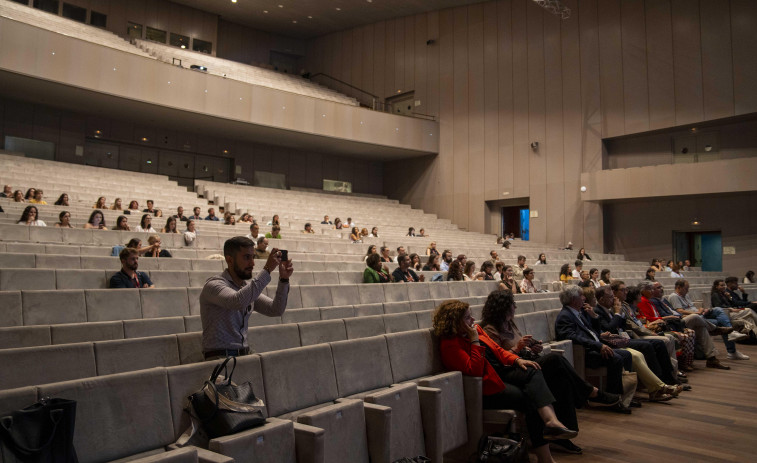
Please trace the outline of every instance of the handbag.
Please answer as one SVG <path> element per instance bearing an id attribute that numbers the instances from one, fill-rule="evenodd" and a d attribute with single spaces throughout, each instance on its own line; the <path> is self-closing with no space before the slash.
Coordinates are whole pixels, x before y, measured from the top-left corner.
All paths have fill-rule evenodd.
<path id="1" fill-rule="evenodd" d="M 625 407 L 629 407 L 634 397 L 637 388 L 638 380 L 637 373 L 633 372 L 623 371 L 622 376 L 622 382 L 623 392 L 621 396 L 621 404 Z"/>
<path id="2" fill-rule="evenodd" d="M 500 434 L 483 435 L 479 441 L 475 463 L 512 463 L 522 461 L 528 461 L 524 442 L 524 438 L 516 434 L 512 434 L 507 438 Z"/>
<path id="3" fill-rule="evenodd" d="M 630 342 L 630 338 L 628 335 L 624 336 L 617 334 L 610 334 L 606 336 L 602 336 L 602 340 L 607 343 L 613 348 L 623 348 L 628 347 Z"/>
<path id="4" fill-rule="evenodd" d="M 231 381 L 236 364 L 236 357 L 229 357 L 216 366 L 201 390 L 189 396 L 190 406 L 208 437 L 213 438 L 232 434 L 265 424 L 264 406 L 263 401 L 255 396 L 252 386 L 249 381 L 237 386 Z M 233 359 L 233 365 L 229 374 L 227 371 L 227 363 Z M 222 370 L 224 373 L 223 377 L 219 376 Z"/>
<path id="5" fill-rule="evenodd" d="M 0 418 L 0 459 L 5 463 L 79 463 L 73 444 L 76 409 L 76 401 L 59 398 L 43 398 L 39 402 Z"/>

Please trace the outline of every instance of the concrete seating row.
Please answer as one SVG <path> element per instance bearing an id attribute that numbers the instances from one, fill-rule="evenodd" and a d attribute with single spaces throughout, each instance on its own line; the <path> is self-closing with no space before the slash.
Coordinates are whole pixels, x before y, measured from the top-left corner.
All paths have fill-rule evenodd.
<path id="1" fill-rule="evenodd" d="M 446 373 L 442 371 L 438 356 L 438 347 L 429 330 L 416 330 L 354 340 L 349 340 L 247 356 L 239 358 L 234 376 L 235 382 L 251 381 L 256 393 L 266 404 L 267 423 L 261 427 L 210 441 L 209 450 L 241 462 L 321 463 L 347 461 L 389 463 L 404 455 L 426 455 L 441 462 L 444 453 L 476 439 L 475 413 L 480 420 L 480 379 L 467 382 L 464 389 L 462 376 L 458 372 Z M 81 462 L 103 461 L 163 453 L 190 423 L 184 409 L 188 395 L 201 387 L 214 364 L 204 363 L 158 368 L 0 391 L 0 413 L 20 408 L 45 396 L 63 396 L 77 401 L 77 424 L 74 442 Z M 126 407 L 141 390 L 140 407 Z M 477 386 L 479 402 L 475 404 Z"/>

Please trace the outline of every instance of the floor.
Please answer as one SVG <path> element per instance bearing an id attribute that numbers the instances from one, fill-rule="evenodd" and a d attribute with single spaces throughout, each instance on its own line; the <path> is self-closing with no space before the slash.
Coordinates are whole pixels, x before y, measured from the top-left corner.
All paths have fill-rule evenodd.
<path id="1" fill-rule="evenodd" d="M 695 361 L 695 371 L 688 374 L 692 391 L 682 393 L 679 398 L 665 403 L 643 403 L 642 409 L 634 409 L 633 415 L 624 415 L 593 409 L 579 410 L 580 435 L 573 442 L 583 448 L 583 455 L 570 455 L 554 450 L 553 455 L 557 462 L 673 462 L 677 463 L 704 462 L 757 462 L 757 407 L 754 402 L 757 397 L 757 345 L 738 345 L 739 350 L 752 358 L 746 361 L 722 361 L 733 368 L 728 371 L 705 368 L 704 361 Z M 719 357 L 725 359 L 725 351 L 721 343 L 717 348 L 723 353 Z"/>

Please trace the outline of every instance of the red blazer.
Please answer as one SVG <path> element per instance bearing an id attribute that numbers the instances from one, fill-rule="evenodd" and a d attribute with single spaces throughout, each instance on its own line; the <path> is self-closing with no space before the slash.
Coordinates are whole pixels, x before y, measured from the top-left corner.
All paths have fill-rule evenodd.
<path id="1" fill-rule="evenodd" d="M 642 296 L 638 306 L 640 317 L 638 318 L 646 318 L 647 322 L 651 322 L 662 318 L 657 311 L 652 303 L 646 297 Z"/>
<path id="2" fill-rule="evenodd" d="M 483 381 L 482 391 L 484 395 L 491 395 L 499 393 L 505 389 L 505 385 L 494 369 L 485 358 L 485 349 L 484 344 L 492 350 L 502 364 L 508 366 L 513 364 L 519 357 L 512 353 L 503 349 L 492 340 L 477 324 L 476 327 L 482 345 L 473 345 L 467 338 L 459 337 L 441 339 L 440 343 L 442 362 L 448 370 L 459 371 L 468 376 L 482 377 Z"/>

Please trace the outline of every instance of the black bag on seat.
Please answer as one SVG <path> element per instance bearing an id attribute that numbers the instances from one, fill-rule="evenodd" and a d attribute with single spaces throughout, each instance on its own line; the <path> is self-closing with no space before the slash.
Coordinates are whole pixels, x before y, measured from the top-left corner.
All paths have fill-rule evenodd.
<path id="1" fill-rule="evenodd" d="M 79 463 L 73 444 L 76 410 L 76 401 L 59 398 L 43 398 L 39 402 L 0 418 L 0 457 L 4 463 Z"/>
<path id="2" fill-rule="evenodd" d="M 205 383 L 201 390 L 189 396 L 190 404 L 203 429 L 210 439 L 236 433 L 265 423 L 264 408 L 264 402 L 255 396 L 250 381 L 237 386 L 231 380 L 236 364 L 236 357 L 229 357 L 215 367 L 209 379 Z M 233 364 L 231 372 L 227 374 L 226 364 L 233 359 Z M 224 370 L 224 378 L 219 378 L 220 372 Z"/>
<path id="3" fill-rule="evenodd" d="M 524 443 L 524 439 L 517 435 L 511 435 L 509 439 L 501 435 L 495 434 L 493 435 L 486 435 L 482 436 L 479 442 L 477 455 L 474 462 L 501 463 L 513 463 L 523 461 L 528 461 L 528 459 Z"/>

